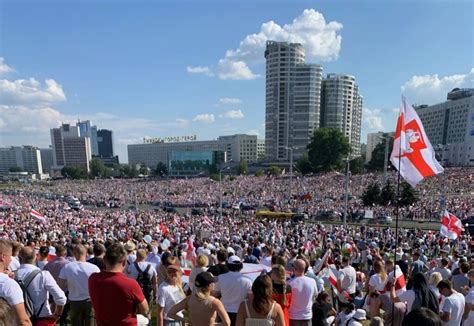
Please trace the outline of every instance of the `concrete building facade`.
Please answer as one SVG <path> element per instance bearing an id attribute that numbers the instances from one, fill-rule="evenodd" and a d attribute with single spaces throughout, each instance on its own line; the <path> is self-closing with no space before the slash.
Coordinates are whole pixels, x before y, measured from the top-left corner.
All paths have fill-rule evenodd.
<path id="1" fill-rule="evenodd" d="M 328 74 L 322 84 L 321 127 L 335 129 L 339 130 L 348 138 L 351 145 L 352 155 L 354 157 L 360 156 L 360 141 L 361 133 L 362 113 L 363 99 L 359 92 L 355 77 L 350 75 L 336 74 Z"/>
<path id="2" fill-rule="evenodd" d="M 45 174 L 49 174 L 53 165 L 54 165 L 53 158 L 53 149 L 51 148 L 41 148 L 40 150 L 41 156 L 41 160 L 43 172 Z"/>
<path id="3" fill-rule="evenodd" d="M 41 160 L 41 154 L 39 148 L 31 146 L 11 146 L 13 147 L 0 148 L 0 175 L 7 175 L 11 168 L 19 168 L 23 172 L 27 172 L 33 174 L 41 175 L 43 171 Z"/>
<path id="4" fill-rule="evenodd" d="M 265 144 L 265 159 L 272 162 L 290 162 L 289 154 L 293 153 L 294 159 L 298 159 L 305 150 L 315 129 L 319 127 L 320 97 L 321 92 L 322 66 L 305 63 L 305 52 L 302 44 L 282 42 L 267 41 L 265 54 L 266 64 Z M 287 148 L 293 147 L 292 152 Z"/>
<path id="5" fill-rule="evenodd" d="M 68 124 L 64 124 L 59 128 L 54 128 L 50 130 L 51 138 L 53 158 L 53 169 L 58 170 L 65 166 L 73 166 L 81 168 L 88 172 L 89 172 L 89 167 L 92 156 L 90 137 L 85 136 L 85 137 L 80 136 L 79 126 L 72 126 Z"/>
<path id="6" fill-rule="evenodd" d="M 474 166 L 474 89 L 460 89 L 456 88 L 447 94 L 447 101 L 433 105 L 424 105 L 416 106 L 415 109 L 419 116 L 423 124 L 426 133 L 432 145 L 439 153 L 439 157 L 443 159 L 443 165 L 454 166 Z"/>

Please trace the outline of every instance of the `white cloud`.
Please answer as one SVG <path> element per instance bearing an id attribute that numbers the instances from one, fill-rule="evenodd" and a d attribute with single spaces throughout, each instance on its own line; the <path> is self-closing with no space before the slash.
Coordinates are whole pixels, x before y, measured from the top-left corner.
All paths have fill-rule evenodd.
<path id="1" fill-rule="evenodd" d="M 192 121 L 197 122 L 201 122 L 210 124 L 214 123 L 215 119 L 215 118 L 214 114 L 210 113 L 212 114 L 205 113 L 207 114 L 200 114 L 195 116 L 192 120 Z"/>
<path id="2" fill-rule="evenodd" d="M 382 120 L 381 110 L 379 109 L 373 109 L 363 108 L 363 115 L 362 113 L 363 123 L 365 129 L 369 129 L 369 131 L 382 131 L 385 129 Z"/>
<path id="3" fill-rule="evenodd" d="M 3 61 L 5 61 L 3 57 L 0 57 L 0 75 L 6 74 L 12 72 L 16 71 L 15 70 L 14 68 L 8 65 Z"/>
<path id="4" fill-rule="evenodd" d="M 433 104 L 447 100 L 445 99 L 448 92 L 457 87 L 473 87 L 474 83 L 474 68 L 472 68 L 470 72 L 463 74 L 452 75 L 441 77 L 437 74 L 418 76 L 417 75 L 413 76 L 401 86 L 402 91 L 411 103 L 424 104 Z"/>
<path id="5" fill-rule="evenodd" d="M 342 37 L 337 33 L 342 29 L 343 25 L 335 21 L 327 22 L 322 14 L 312 9 L 305 9 L 301 15 L 297 17 L 290 23 L 282 26 L 273 21 L 269 21 L 262 24 L 259 32 L 247 35 L 240 43 L 238 48 L 227 50 L 224 58 L 219 60 L 215 69 L 215 74 L 221 79 L 254 79 L 260 76 L 253 73 L 249 66 L 264 62 L 264 53 L 267 40 L 282 41 L 297 43 L 301 43 L 305 48 L 307 61 L 330 61 L 338 58 L 341 47 Z"/>
<path id="6" fill-rule="evenodd" d="M 221 117 L 232 119 L 240 119 L 244 118 L 244 115 L 242 111 L 240 110 L 229 110 L 222 114 Z"/>
<path id="7" fill-rule="evenodd" d="M 30 79 L 20 79 L 12 81 L 4 79 L 0 80 L 0 104 L 40 104 L 61 102 L 66 100 L 66 96 L 62 88 L 62 86 L 53 79 L 46 79 L 44 84 L 31 77 Z"/>
<path id="8" fill-rule="evenodd" d="M 218 102 L 215 106 L 228 105 L 233 105 L 242 103 L 242 100 L 238 98 L 234 98 L 224 97 L 225 98 L 220 98 Z"/>
<path id="9" fill-rule="evenodd" d="M 188 73 L 197 74 L 204 74 L 208 76 L 213 76 L 213 75 L 210 70 L 209 67 L 205 66 L 198 66 L 194 67 L 190 66 L 187 66 L 187 71 Z"/>

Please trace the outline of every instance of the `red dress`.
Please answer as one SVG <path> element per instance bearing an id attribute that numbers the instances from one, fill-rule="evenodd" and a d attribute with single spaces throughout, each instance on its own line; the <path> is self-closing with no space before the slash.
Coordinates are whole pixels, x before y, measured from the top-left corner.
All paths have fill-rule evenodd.
<path id="1" fill-rule="evenodd" d="M 281 284 L 273 283 L 273 293 L 272 297 L 281 307 L 283 311 L 286 326 L 289 326 L 289 312 L 288 310 L 291 304 L 292 297 L 292 293 L 291 288 L 288 284 L 286 287 L 286 292 L 287 293 L 283 294 L 283 285 Z M 283 304 L 283 298 L 286 297 L 286 302 L 287 303 Z"/>

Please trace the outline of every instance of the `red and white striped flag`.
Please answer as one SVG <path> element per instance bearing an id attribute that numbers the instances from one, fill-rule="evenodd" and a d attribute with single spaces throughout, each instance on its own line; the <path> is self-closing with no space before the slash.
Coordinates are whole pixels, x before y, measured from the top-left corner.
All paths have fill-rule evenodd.
<path id="1" fill-rule="evenodd" d="M 444 170 L 440 164 L 435 160 L 435 153 L 429 140 L 425 132 L 421 121 L 413 107 L 408 102 L 402 95 L 402 102 L 396 128 L 393 149 L 390 158 L 391 162 L 408 184 L 414 187 L 425 178 L 439 174 Z"/>
<path id="2" fill-rule="evenodd" d="M 461 234 L 464 229 L 461 220 L 454 215 L 445 210 L 444 214 L 442 218 L 442 223 L 441 227 L 440 232 L 441 235 L 453 240 L 457 239 Z"/>
<path id="3" fill-rule="evenodd" d="M 33 209 L 31 209 L 30 215 L 36 218 L 42 222 L 45 222 L 46 221 L 46 217 L 41 214 L 37 211 Z"/>
<path id="4" fill-rule="evenodd" d="M 342 303 L 347 303 L 349 302 L 348 294 L 347 292 L 343 290 L 342 294 L 338 289 L 337 275 L 338 271 L 335 267 L 328 267 L 328 279 L 334 293 Z"/>
<path id="5" fill-rule="evenodd" d="M 203 219 L 203 223 L 204 223 L 210 226 L 213 224 L 212 220 L 210 218 L 206 216 L 204 216 Z"/>
<path id="6" fill-rule="evenodd" d="M 389 273 L 389 279 L 393 279 L 394 274 L 396 277 L 395 280 L 395 291 L 398 297 L 401 294 L 406 291 L 406 282 L 405 277 L 403 273 L 398 265 L 395 265 L 395 274 L 394 273 L 393 271 Z M 392 284 L 389 280 L 386 285 L 385 290 L 386 292 L 390 291 Z"/>

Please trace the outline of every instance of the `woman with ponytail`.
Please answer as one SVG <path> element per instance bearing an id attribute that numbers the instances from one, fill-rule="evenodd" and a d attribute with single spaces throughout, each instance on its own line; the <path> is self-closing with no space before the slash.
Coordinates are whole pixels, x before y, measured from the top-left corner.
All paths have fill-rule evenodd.
<path id="1" fill-rule="evenodd" d="M 291 304 L 292 298 L 292 290 L 290 285 L 286 281 L 286 273 L 285 268 L 281 265 L 276 264 L 272 266 L 271 274 L 273 294 L 272 297 L 281 307 L 283 311 L 285 321 L 285 325 L 289 325 L 289 314 L 288 310 Z"/>

